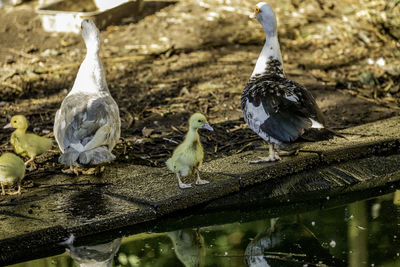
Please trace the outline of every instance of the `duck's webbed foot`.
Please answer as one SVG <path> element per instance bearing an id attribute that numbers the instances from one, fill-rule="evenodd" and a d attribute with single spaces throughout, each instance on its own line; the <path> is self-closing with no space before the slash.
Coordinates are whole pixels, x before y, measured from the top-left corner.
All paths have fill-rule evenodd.
<path id="1" fill-rule="evenodd" d="M 280 151 L 280 156 L 285 157 L 293 156 L 297 156 L 299 153 L 300 152 L 299 149 L 294 149 L 296 150 L 284 151 Z"/>
<path id="2" fill-rule="evenodd" d="M 1 184 L 1 186 L 2 190 L 1 195 L 21 195 L 22 189 L 23 191 L 21 184 L 22 183 L 18 183 L 18 190 L 13 192 L 9 192 L 11 191 L 9 189 L 8 192 L 6 192 L 3 184 Z"/>
<path id="3" fill-rule="evenodd" d="M 18 190 L 14 192 L 9 192 L 8 195 L 21 195 L 22 189 L 20 182 L 18 185 Z"/>
<path id="4" fill-rule="evenodd" d="M 190 184 L 180 183 L 179 186 L 181 189 L 191 188 L 193 186 Z"/>
<path id="5" fill-rule="evenodd" d="M 97 167 L 82 170 L 82 174 L 89 175 L 98 175 L 104 171 L 105 167 L 103 166 L 95 166 Z"/>
<path id="6" fill-rule="evenodd" d="M 83 168 L 76 166 L 70 166 L 70 168 L 68 169 L 62 170 L 63 173 L 68 174 L 75 174 L 77 177 L 79 174 L 90 175 L 98 175 L 104 171 L 105 167 L 103 166 L 98 166 L 91 168 Z"/>
<path id="7" fill-rule="evenodd" d="M 202 185 L 210 183 L 208 182 L 210 181 L 204 180 L 201 179 L 198 170 L 197 172 L 197 180 L 195 182 L 196 185 Z"/>
<path id="8" fill-rule="evenodd" d="M 192 186 L 193 185 L 189 184 L 182 183 L 180 176 L 180 175 L 181 174 L 177 173 L 178 184 L 181 189 L 191 188 Z"/>
<path id="9" fill-rule="evenodd" d="M 75 166 L 70 166 L 70 168 L 69 169 L 65 169 L 61 171 L 65 174 L 75 174 L 77 177 L 79 174 L 79 168 Z"/>
<path id="10" fill-rule="evenodd" d="M 271 144 L 269 144 L 269 156 L 267 157 L 259 157 L 259 159 L 254 161 L 249 161 L 250 164 L 257 164 L 271 162 L 277 161 L 281 160 L 281 159 L 278 152 L 276 151 L 275 150 L 273 145 Z"/>

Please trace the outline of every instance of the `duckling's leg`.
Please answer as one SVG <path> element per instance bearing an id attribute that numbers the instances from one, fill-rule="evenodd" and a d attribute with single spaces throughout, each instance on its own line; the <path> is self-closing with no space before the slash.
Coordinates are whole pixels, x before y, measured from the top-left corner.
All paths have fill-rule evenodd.
<path id="1" fill-rule="evenodd" d="M 21 195 L 22 186 L 21 188 L 21 182 L 19 182 L 18 185 L 18 190 L 15 192 L 11 192 L 7 193 L 10 195 Z"/>
<path id="2" fill-rule="evenodd" d="M 1 187 L 2 191 L 1 195 L 6 195 L 5 190 L 4 184 L 1 183 Z"/>
<path id="3" fill-rule="evenodd" d="M 197 185 L 202 185 L 210 183 L 208 182 L 210 181 L 204 180 L 203 181 L 200 177 L 198 169 L 197 171 L 197 179 L 195 183 Z"/>
<path id="4" fill-rule="evenodd" d="M 178 184 L 181 189 L 190 188 L 191 186 L 191 184 L 188 184 L 182 183 L 179 171 L 178 173 L 176 173 L 178 181 Z"/>
<path id="5" fill-rule="evenodd" d="M 17 194 L 20 195 L 21 195 L 21 190 L 22 186 L 21 188 L 21 182 L 18 183 L 18 187 Z"/>
<path id="6" fill-rule="evenodd" d="M 274 146 L 273 144 L 269 144 L 269 156 L 267 157 L 259 157 L 259 160 L 253 161 L 248 162 L 251 164 L 256 164 L 270 162 L 277 161 L 281 160 L 277 151 L 275 151 Z"/>
<path id="7" fill-rule="evenodd" d="M 29 170 L 31 171 L 35 169 L 36 169 L 36 165 L 34 161 L 35 157 L 34 155 L 33 157 L 32 157 L 27 161 L 25 162 L 25 166 L 26 166 L 30 165 Z"/>

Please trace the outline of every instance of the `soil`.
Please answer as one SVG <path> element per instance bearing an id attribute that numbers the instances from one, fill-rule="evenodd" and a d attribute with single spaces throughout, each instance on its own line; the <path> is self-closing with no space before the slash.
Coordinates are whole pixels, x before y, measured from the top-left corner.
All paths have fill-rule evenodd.
<path id="1" fill-rule="evenodd" d="M 240 108 L 240 95 L 251 73 L 265 38 L 261 25 L 249 16 L 257 2 L 239 0 L 213 1 L 200 1 L 182 0 L 178 2 L 168 1 L 145 1 L 140 17 L 130 17 L 101 31 L 102 45 L 100 55 L 104 65 L 109 89 L 120 108 L 122 123 L 122 138 L 115 151 L 118 161 L 162 167 L 178 142 L 183 139 L 190 114 L 200 112 L 206 114 L 215 132 L 200 131 L 207 154 L 206 160 L 252 149 L 263 142 L 245 126 Z M 294 0 L 271 3 L 278 18 L 278 29 L 286 74 L 292 79 L 304 85 L 313 93 L 331 128 L 340 129 L 399 115 L 400 48 L 399 5 L 394 1 L 379 1 L 345 0 L 335 1 Z M 5 125 L 13 114 L 25 114 L 30 122 L 30 131 L 51 136 L 55 112 L 71 87 L 79 66 L 85 55 L 85 48 L 80 35 L 65 33 L 48 33 L 42 29 L 40 17 L 34 12 L 39 2 L 31 1 L 15 7 L 6 6 L 0 9 L 0 125 Z M 57 163 L 58 151 L 55 145 L 53 151 L 37 161 L 43 165 L 39 171 L 59 171 L 62 167 Z M 0 150 L 10 150 L 8 141 L 11 131 L 0 128 Z"/>

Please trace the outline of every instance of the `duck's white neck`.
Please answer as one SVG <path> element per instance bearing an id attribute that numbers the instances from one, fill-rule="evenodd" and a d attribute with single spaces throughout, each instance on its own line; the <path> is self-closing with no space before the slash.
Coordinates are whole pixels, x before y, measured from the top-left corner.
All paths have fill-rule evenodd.
<path id="1" fill-rule="evenodd" d="M 88 94 L 95 94 L 103 92 L 105 93 L 108 92 L 108 89 L 104 74 L 104 70 L 97 51 L 95 51 L 88 49 L 86 56 L 80 67 L 78 72 L 72 89 L 69 94 L 83 93 Z"/>
<path id="2" fill-rule="evenodd" d="M 276 31 L 271 33 L 267 33 L 266 40 L 266 41 L 257 61 L 253 72 L 251 76 L 252 77 L 258 74 L 262 74 L 266 72 L 268 64 L 268 62 L 275 59 L 280 61 L 282 65 L 282 60 L 279 43 L 278 38 Z"/>

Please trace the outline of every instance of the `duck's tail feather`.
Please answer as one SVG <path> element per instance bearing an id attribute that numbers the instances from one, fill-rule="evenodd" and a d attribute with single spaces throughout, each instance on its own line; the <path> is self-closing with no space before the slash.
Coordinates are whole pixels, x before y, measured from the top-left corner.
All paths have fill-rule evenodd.
<path id="1" fill-rule="evenodd" d="M 58 159 L 59 163 L 69 166 L 73 166 L 77 165 L 77 161 L 79 157 L 80 152 L 72 148 L 68 148 Z"/>
<path id="2" fill-rule="evenodd" d="M 304 133 L 299 139 L 301 141 L 309 141 L 313 142 L 318 141 L 327 140 L 331 139 L 336 136 L 342 138 L 347 139 L 345 136 L 329 128 L 325 127 L 325 128 L 314 129 L 314 128 L 307 129 Z"/>
<path id="3" fill-rule="evenodd" d="M 343 134 L 339 133 L 336 131 L 332 129 L 328 128 L 325 129 L 330 132 L 335 136 L 343 138 L 347 140 L 348 140 Z"/>
<path id="4" fill-rule="evenodd" d="M 79 156 L 79 162 L 84 165 L 88 164 L 92 165 L 96 165 L 109 162 L 114 160 L 116 157 L 104 146 L 100 146 L 102 147 L 97 147 L 93 149 L 86 151 L 81 152 Z"/>
<path id="5" fill-rule="evenodd" d="M 59 158 L 59 163 L 69 166 L 75 166 L 79 164 L 88 165 L 96 165 L 109 162 L 117 158 L 104 146 L 102 146 L 86 151 L 79 152 L 73 148 L 68 148 Z"/>

